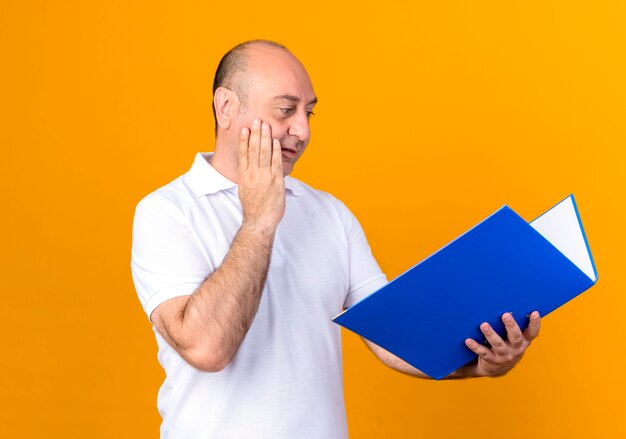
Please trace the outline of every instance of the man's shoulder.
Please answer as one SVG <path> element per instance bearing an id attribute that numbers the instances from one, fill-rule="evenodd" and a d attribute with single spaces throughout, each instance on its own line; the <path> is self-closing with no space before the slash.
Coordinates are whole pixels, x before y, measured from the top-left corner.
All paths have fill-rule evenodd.
<path id="1" fill-rule="evenodd" d="M 324 208 L 327 210 L 329 209 L 339 214 L 343 218 L 350 211 L 341 200 L 329 192 L 313 187 L 306 183 L 293 177 L 289 176 L 290 182 L 285 184 L 288 188 L 290 185 L 293 189 L 292 192 L 308 204 L 312 203 Z"/>
<path id="2" fill-rule="evenodd" d="M 186 187 L 183 174 L 172 181 L 158 188 L 142 198 L 137 205 L 137 209 L 159 210 L 178 207 L 192 200 L 193 195 L 190 190 Z"/>
<path id="3" fill-rule="evenodd" d="M 294 195 L 298 196 L 303 195 L 307 198 L 313 198 L 319 202 L 338 206 L 343 204 L 337 197 L 326 191 L 313 187 L 306 183 L 300 180 L 290 176 L 286 177 L 286 186 L 288 190 L 291 190 Z"/>

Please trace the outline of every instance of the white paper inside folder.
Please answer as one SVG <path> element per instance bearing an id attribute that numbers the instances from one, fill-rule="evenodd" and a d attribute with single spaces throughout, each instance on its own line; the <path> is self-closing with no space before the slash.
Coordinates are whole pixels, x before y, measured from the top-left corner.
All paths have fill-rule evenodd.
<path id="1" fill-rule="evenodd" d="M 580 219 L 577 213 L 573 196 L 570 196 L 530 223 L 530 225 L 542 235 L 569 259 L 594 282 L 597 280 L 590 252 L 588 248 Z"/>

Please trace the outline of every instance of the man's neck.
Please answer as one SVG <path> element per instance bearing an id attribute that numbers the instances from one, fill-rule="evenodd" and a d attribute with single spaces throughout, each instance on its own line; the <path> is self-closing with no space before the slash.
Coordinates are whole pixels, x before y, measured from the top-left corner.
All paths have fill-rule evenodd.
<path id="1" fill-rule="evenodd" d="M 238 172 L 237 156 L 228 154 L 228 149 L 220 146 L 216 144 L 214 153 L 209 160 L 209 163 L 221 174 L 228 179 L 238 184 L 239 177 Z"/>

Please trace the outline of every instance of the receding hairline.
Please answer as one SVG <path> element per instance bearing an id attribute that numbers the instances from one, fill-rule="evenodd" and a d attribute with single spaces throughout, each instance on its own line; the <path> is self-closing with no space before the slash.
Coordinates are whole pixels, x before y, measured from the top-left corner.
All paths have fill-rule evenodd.
<path id="1" fill-rule="evenodd" d="M 228 51 L 222 58 L 217 69 L 213 84 L 213 94 L 220 87 L 225 87 L 231 89 L 236 92 L 244 92 L 244 84 L 240 84 L 250 75 L 248 56 L 251 50 L 264 47 L 282 50 L 294 57 L 287 47 L 274 41 L 261 39 L 247 41 L 239 44 Z"/>

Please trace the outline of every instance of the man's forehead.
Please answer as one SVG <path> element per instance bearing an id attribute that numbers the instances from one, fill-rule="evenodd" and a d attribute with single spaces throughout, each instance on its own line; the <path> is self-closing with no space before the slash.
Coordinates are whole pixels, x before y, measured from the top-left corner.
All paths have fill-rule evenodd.
<path id="1" fill-rule="evenodd" d="M 279 101 L 288 101 L 294 103 L 299 103 L 303 100 L 299 97 L 294 95 L 286 94 L 281 94 L 283 95 L 278 95 L 273 97 L 272 100 Z M 304 103 L 308 106 L 312 106 L 316 104 L 318 100 L 316 96 Z"/>
<path id="2" fill-rule="evenodd" d="M 264 42 L 256 42 L 249 45 L 245 47 L 245 53 L 248 57 L 253 58 L 257 58 L 264 59 L 276 57 L 281 58 L 290 58 L 296 60 L 298 59 L 288 50 L 282 47 L 275 46 Z"/>
<path id="3" fill-rule="evenodd" d="M 263 92 L 268 93 L 271 99 L 279 99 L 297 102 L 303 101 L 307 104 L 315 104 L 316 98 L 309 76 L 301 62 L 292 54 L 284 49 L 263 44 L 257 44 L 252 47 L 248 48 L 246 52 L 247 58 L 246 63 L 251 86 Z"/>

